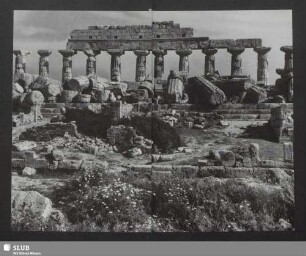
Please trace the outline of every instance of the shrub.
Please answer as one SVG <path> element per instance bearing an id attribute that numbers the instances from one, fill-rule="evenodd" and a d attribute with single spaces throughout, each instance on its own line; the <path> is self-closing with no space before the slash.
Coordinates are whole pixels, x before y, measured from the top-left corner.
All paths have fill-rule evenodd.
<path id="1" fill-rule="evenodd" d="M 126 182 L 123 177 L 113 174 L 107 174 L 102 170 L 87 170 L 87 171 L 74 177 L 72 181 L 66 184 L 64 188 L 57 191 L 55 197 L 59 205 L 67 214 L 69 220 L 74 225 L 73 228 L 84 230 L 84 226 L 80 223 L 91 223 L 91 226 L 106 231 L 120 232 L 133 231 L 151 231 L 150 217 L 147 213 L 151 195 L 151 190 L 137 187 Z"/>
<path id="2" fill-rule="evenodd" d="M 77 174 L 54 194 L 53 200 L 61 210 L 65 212 L 71 223 L 68 229 L 74 231 L 96 231 L 129 232 L 150 231 L 165 232 L 186 231 L 190 232 L 225 231 L 258 231 L 291 230 L 294 223 L 294 215 L 293 184 L 272 185 L 254 179 L 236 178 L 220 179 L 212 177 L 189 179 L 183 179 L 179 177 L 146 177 L 144 173 L 137 176 L 107 173 L 103 170 L 95 170 L 89 169 L 83 173 Z"/>

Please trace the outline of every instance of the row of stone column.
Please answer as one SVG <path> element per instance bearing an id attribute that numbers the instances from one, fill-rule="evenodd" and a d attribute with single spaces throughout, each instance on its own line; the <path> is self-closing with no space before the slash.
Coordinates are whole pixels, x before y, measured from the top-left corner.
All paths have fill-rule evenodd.
<path id="1" fill-rule="evenodd" d="M 269 47 L 257 47 L 253 50 L 258 54 L 257 67 L 257 83 L 261 85 L 268 85 L 268 58 L 267 53 L 272 49 Z M 231 60 L 231 76 L 238 76 L 242 75 L 242 59 L 241 55 L 245 49 L 244 47 L 231 47 L 226 50 L 232 55 Z M 219 49 L 213 48 L 208 48 L 201 51 L 205 54 L 205 74 L 207 75 L 215 73 L 215 55 Z"/>
<path id="2" fill-rule="evenodd" d="M 269 47 L 258 47 L 253 49 L 258 55 L 257 80 L 259 84 L 266 85 L 268 82 L 268 64 L 267 53 L 272 49 Z M 113 49 L 107 51 L 111 56 L 111 63 L 110 72 L 112 81 L 121 81 L 121 57 L 125 52 L 121 49 Z M 233 47 L 226 50 L 232 55 L 231 60 L 231 76 L 237 76 L 242 75 L 242 59 L 241 55 L 245 49 L 244 47 Z M 135 50 L 134 52 L 137 57 L 136 62 L 136 70 L 135 81 L 138 82 L 145 80 L 146 76 L 146 57 L 150 52 L 147 50 Z M 72 56 L 76 54 L 77 52 L 73 50 L 59 50 L 59 53 L 63 56 L 62 83 L 72 78 Z M 152 52 L 155 57 L 154 60 L 154 78 L 161 81 L 164 71 L 164 57 L 168 52 L 165 50 L 153 50 Z M 215 55 L 219 49 L 213 48 L 208 48 L 201 51 L 205 54 L 205 66 L 204 71 L 205 75 L 214 74 L 215 72 Z M 187 78 L 189 73 L 189 56 L 193 51 L 189 49 L 184 49 L 175 51 L 179 56 L 179 70 L 184 77 Z M 87 55 L 86 68 L 86 75 L 96 75 L 96 57 L 101 51 L 86 50 L 83 52 Z M 48 50 L 39 50 L 38 53 L 40 55 L 39 66 L 39 75 L 44 76 L 48 76 L 49 72 L 49 61 L 48 59 L 52 51 Z M 13 52 L 16 56 L 15 67 L 15 73 L 26 72 L 26 64 L 25 57 L 31 52 L 18 50 Z"/>

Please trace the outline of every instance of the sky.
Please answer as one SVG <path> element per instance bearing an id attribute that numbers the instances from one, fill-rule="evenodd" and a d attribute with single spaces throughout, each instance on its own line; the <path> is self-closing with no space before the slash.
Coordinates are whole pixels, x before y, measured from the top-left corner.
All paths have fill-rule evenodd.
<path id="1" fill-rule="evenodd" d="M 131 12 L 123 11 L 14 11 L 14 50 L 21 49 L 29 50 L 33 53 L 27 56 L 27 72 L 37 74 L 39 57 L 36 50 L 43 49 L 50 49 L 54 52 L 50 55 L 50 77 L 61 80 L 62 57 L 57 51 L 65 48 L 71 31 L 75 29 L 85 29 L 90 25 L 150 25 L 152 21 L 167 21 L 172 20 L 176 23 L 180 23 L 181 27 L 193 27 L 195 37 L 206 37 L 216 39 L 262 38 L 263 46 L 273 47 L 268 55 L 269 65 L 269 81 L 272 85 L 278 77 L 274 69 L 284 67 L 284 53 L 279 50 L 282 45 L 292 45 L 292 14 L 290 10 L 268 10 L 263 11 L 146 11 Z M 135 75 L 136 57 L 133 52 L 126 52 L 122 57 L 122 80 L 134 81 Z M 256 79 L 257 55 L 252 49 L 246 49 L 242 56 L 242 69 L 244 74 Z M 190 75 L 204 74 L 204 54 L 199 50 L 194 50 L 189 58 L 190 66 Z M 223 49 L 216 54 L 216 69 L 223 75 L 230 75 L 231 55 Z M 103 51 L 97 58 L 97 75 L 110 79 L 110 55 Z M 86 57 L 84 53 L 79 52 L 73 58 L 73 76 L 85 75 Z M 165 58 L 165 68 L 164 79 L 168 76 L 170 69 L 178 70 L 179 56 L 173 51 L 169 51 Z M 153 66 L 153 55 L 148 55 L 147 60 L 147 73 L 152 72 Z"/>

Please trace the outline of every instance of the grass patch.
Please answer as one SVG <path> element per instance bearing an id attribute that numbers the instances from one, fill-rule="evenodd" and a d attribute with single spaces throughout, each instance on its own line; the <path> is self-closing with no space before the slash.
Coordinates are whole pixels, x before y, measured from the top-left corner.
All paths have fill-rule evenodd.
<path id="1" fill-rule="evenodd" d="M 84 173 L 75 175 L 66 185 L 55 192 L 52 199 L 56 206 L 66 214 L 71 224 L 68 230 L 74 231 L 151 232 L 167 232 L 184 231 L 193 232 L 204 231 L 270 231 L 291 230 L 294 225 L 294 211 L 293 184 L 289 183 L 281 184 L 268 184 L 255 179 L 221 179 L 210 177 L 199 179 L 184 179 L 177 177 L 152 178 L 141 175 L 137 177 L 129 175 L 107 173 L 103 170 L 88 170 Z"/>

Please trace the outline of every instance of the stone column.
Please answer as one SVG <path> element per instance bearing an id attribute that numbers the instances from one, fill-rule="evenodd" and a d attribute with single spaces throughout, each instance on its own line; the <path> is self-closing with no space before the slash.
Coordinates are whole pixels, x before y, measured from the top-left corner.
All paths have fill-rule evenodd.
<path id="1" fill-rule="evenodd" d="M 178 54 L 180 58 L 179 61 L 179 70 L 183 78 L 183 81 L 185 85 L 187 82 L 188 77 L 189 73 L 189 57 L 188 57 L 192 52 L 192 50 L 190 49 L 181 49 L 183 50 L 178 50 L 177 49 L 176 54 Z"/>
<path id="2" fill-rule="evenodd" d="M 145 50 L 135 50 L 134 53 L 137 57 L 136 62 L 136 74 L 135 78 L 136 82 L 140 82 L 145 80 L 146 76 L 146 57 L 149 53 L 149 51 Z"/>
<path id="3" fill-rule="evenodd" d="M 257 52 L 258 56 L 257 71 L 257 84 L 263 86 L 268 85 L 268 80 L 269 76 L 268 71 L 268 63 L 267 54 L 271 49 L 271 47 L 258 47 L 254 48 L 254 51 Z"/>
<path id="4" fill-rule="evenodd" d="M 39 75 L 44 77 L 48 77 L 49 75 L 49 56 L 51 55 L 52 51 L 50 50 L 38 50 L 38 54 L 40 55 L 39 64 Z"/>
<path id="5" fill-rule="evenodd" d="M 125 54 L 124 53 L 124 50 L 120 49 L 112 49 L 107 51 L 111 56 L 111 64 L 110 71 L 111 81 L 118 82 L 122 81 L 121 80 L 121 55 Z"/>
<path id="6" fill-rule="evenodd" d="M 26 61 L 25 57 L 31 53 L 30 51 L 24 50 L 14 50 L 13 52 L 16 57 L 15 60 L 15 73 L 26 73 Z"/>
<path id="7" fill-rule="evenodd" d="M 283 46 L 279 49 L 285 53 L 285 62 L 284 69 L 289 71 L 289 72 L 293 70 L 293 47 L 291 46 Z"/>
<path id="8" fill-rule="evenodd" d="M 72 56 L 76 54 L 76 51 L 72 50 L 59 50 L 59 53 L 63 55 L 63 60 L 62 77 L 62 81 L 63 83 L 71 79 L 72 77 Z"/>
<path id="9" fill-rule="evenodd" d="M 279 49 L 284 52 L 285 52 L 285 62 L 284 69 L 276 69 L 277 74 L 278 74 L 282 77 L 274 82 L 277 90 L 277 93 L 282 96 L 286 99 L 286 102 L 293 102 L 293 51 L 293 47 L 291 46 L 283 46 Z"/>
<path id="10" fill-rule="evenodd" d="M 231 47 L 233 48 L 228 48 L 227 50 L 231 55 L 232 53 L 231 64 L 231 76 L 237 76 L 242 75 L 242 68 L 241 70 L 242 60 L 241 53 L 244 52 L 245 48 L 243 47 Z"/>
<path id="11" fill-rule="evenodd" d="M 202 51 L 205 55 L 205 68 L 204 73 L 205 75 L 214 74 L 215 72 L 215 54 L 217 53 L 218 49 L 214 48 L 206 48 L 208 49 L 203 49 Z"/>
<path id="12" fill-rule="evenodd" d="M 90 50 L 85 50 L 83 51 L 86 56 L 88 57 L 86 63 L 86 76 L 96 76 L 96 57 L 99 53 L 100 55 L 100 51 L 93 50 L 89 49 Z"/>
<path id="13" fill-rule="evenodd" d="M 178 54 L 180 58 L 179 61 L 179 71 L 186 72 L 188 76 L 189 70 L 189 57 L 188 57 L 192 52 L 192 50 L 188 49 L 181 49 L 183 50 L 178 50 L 177 49 L 176 54 Z"/>
<path id="14" fill-rule="evenodd" d="M 164 72 L 164 57 L 167 53 L 167 51 L 165 50 L 155 50 L 152 52 L 155 57 L 154 60 L 154 79 L 155 77 L 157 81 L 160 81 Z"/>

